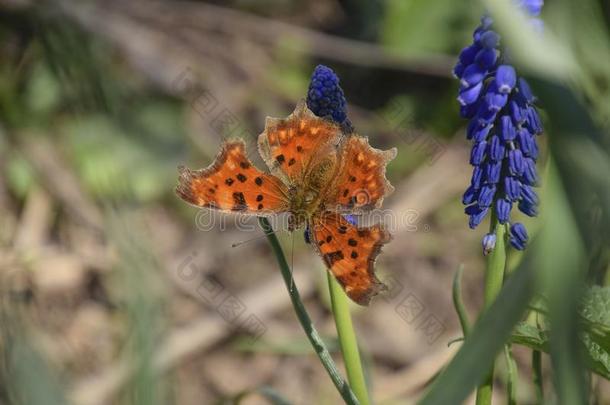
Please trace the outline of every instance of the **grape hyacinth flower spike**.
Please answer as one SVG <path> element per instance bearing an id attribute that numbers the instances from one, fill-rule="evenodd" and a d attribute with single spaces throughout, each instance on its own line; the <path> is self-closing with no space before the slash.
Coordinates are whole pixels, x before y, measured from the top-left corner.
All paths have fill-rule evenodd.
<path id="1" fill-rule="evenodd" d="M 353 128 L 347 116 L 347 102 L 343 91 L 339 83 L 339 79 L 332 69 L 323 65 L 318 65 L 313 71 L 310 82 L 307 97 L 307 106 L 316 116 L 328 118 L 342 126 L 343 130 L 347 133 L 353 132 Z"/>
<path id="2" fill-rule="evenodd" d="M 454 70 L 455 77 L 460 80 L 458 99 L 461 117 L 468 119 L 467 138 L 472 141 L 470 163 L 473 167 L 471 183 L 463 195 L 463 200 L 471 229 L 475 229 L 492 210 L 500 224 L 511 224 L 511 212 L 514 205 L 527 216 L 537 216 L 538 197 L 534 189 L 538 184 L 536 165 L 539 153 L 536 137 L 544 131 L 535 105 L 536 99 L 525 79 L 520 77 L 508 59 L 505 51 L 501 46 L 501 38 L 494 30 L 492 17 L 484 16 L 473 35 L 473 43 L 462 50 Z M 525 250 L 528 237 L 525 227 L 519 223 L 512 223 L 509 240 L 514 249 Z M 542 0 L 521 0 L 516 2 L 523 10 L 534 17 L 538 16 L 543 4 Z M 492 238 L 488 233 L 483 240 L 484 253 L 488 254 L 493 248 Z M 539 19 L 533 18 L 533 24 L 538 28 L 542 24 Z"/>

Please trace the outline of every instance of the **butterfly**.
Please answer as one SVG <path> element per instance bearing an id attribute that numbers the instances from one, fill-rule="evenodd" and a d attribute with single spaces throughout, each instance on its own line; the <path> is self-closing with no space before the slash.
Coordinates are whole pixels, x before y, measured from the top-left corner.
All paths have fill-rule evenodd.
<path id="1" fill-rule="evenodd" d="M 391 240 L 391 235 L 381 224 L 365 227 L 356 225 L 344 217 L 348 214 L 361 214 L 380 207 L 385 196 L 394 190 L 385 175 L 386 166 L 396 155 L 396 147 L 383 152 L 370 146 L 366 137 L 345 133 L 340 126 L 329 119 L 315 116 L 302 100 L 291 115 L 284 119 L 267 117 L 264 132 L 258 137 L 258 150 L 269 169 L 269 173 L 265 173 L 254 166 L 247 156 L 245 143 L 241 139 L 225 141 L 213 163 L 206 168 L 198 170 L 179 167 L 179 184 L 176 189 L 177 196 L 195 206 L 226 212 L 235 212 L 255 216 L 267 216 L 288 213 L 288 230 L 293 231 L 304 226 L 313 246 L 349 297 L 358 304 L 368 305 L 372 297 L 386 288 L 375 275 L 374 264 L 382 246 Z"/>

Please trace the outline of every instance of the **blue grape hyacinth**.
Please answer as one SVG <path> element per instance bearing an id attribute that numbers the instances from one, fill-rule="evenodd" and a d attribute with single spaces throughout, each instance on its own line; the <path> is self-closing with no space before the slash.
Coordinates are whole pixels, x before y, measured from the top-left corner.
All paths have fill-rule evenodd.
<path id="1" fill-rule="evenodd" d="M 347 116 L 347 102 L 343 91 L 339 83 L 339 79 L 332 69 L 323 65 L 318 65 L 312 74 L 310 82 L 306 101 L 308 107 L 316 116 L 329 118 L 347 129 L 351 132 L 351 124 Z"/>
<path id="2" fill-rule="evenodd" d="M 528 216 L 537 216 L 539 199 L 534 189 L 538 184 L 536 165 L 539 153 L 536 137 L 544 131 L 535 105 L 536 99 L 525 79 L 519 76 L 501 47 L 499 35 L 494 30 L 492 17 L 484 16 L 473 35 L 474 42 L 462 50 L 454 70 L 454 75 L 460 82 L 458 98 L 461 116 L 470 120 L 467 129 L 467 138 L 473 142 L 470 159 L 473 171 L 470 185 L 463 195 L 463 203 L 466 207 L 465 212 L 469 217 L 469 227 L 475 229 L 491 210 L 495 210 L 496 217 L 501 224 L 509 224 L 513 205 Z M 515 222 L 511 225 L 509 240 L 512 246 L 519 250 L 525 249 L 528 237 L 524 225 Z M 535 17 L 539 14 L 543 4 L 542 0 L 517 1 L 523 10 Z M 489 253 L 495 244 L 488 233 L 483 240 L 484 254 Z M 540 20 L 534 19 L 534 27 L 541 27 Z"/>

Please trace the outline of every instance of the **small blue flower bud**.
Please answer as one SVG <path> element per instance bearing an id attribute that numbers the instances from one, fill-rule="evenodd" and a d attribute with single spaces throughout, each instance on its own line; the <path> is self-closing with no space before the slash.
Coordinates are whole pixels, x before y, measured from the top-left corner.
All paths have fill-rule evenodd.
<path id="1" fill-rule="evenodd" d="M 508 223 L 510 214 L 512 207 L 512 202 L 503 198 L 497 200 L 496 205 L 496 212 L 498 219 L 501 224 Z"/>
<path id="2" fill-rule="evenodd" d="M 533 137 L 526 128 L 520 128 L 517 132 L 517 141 L 520 149 L 525 156 L 533 156 L 531 155 L 536 152 L 534 151 L 536 142 Z"/>
<path id="3" fill-rule="evenodd" d="M 465 212 L 469 217 L 469 227 L 472 229 L 476 228 L 482 221 L 486 215 L 489 209 L 488 207 L 482 208 L 475 204 L 465 208 Z"/>
<path id="4" fill-rule="evenodd" d="M 533 189 L 531 186 L 523 184 L 521 188 L 521 196 L 523 200 L 524 201 L 531 205 L 538 205 L 539 201 L 539 198 L 537 194 Z"/>
<path id="5" fill-rule="evenodd" d="M 485 256 L 492 252 L 494 250 L 496 243 L 496 235 L 493 233 L 488 233 L 483 237 L 482 241 L 483 253 Z"/>
<path id="6" fill-rule="evenodd" d="M 478 205 L 481 207 L 487 207 L 491 206 L 494 197 L 496 192 L 496 186 L 492 184 L 484 185 L 481 189 L 479 193 L 478 200 Z"/>
<path id="7" fill-rule="evenodd" d="M 505 147 L 502 143 L 497 135 L 491 137 L 489 144 L 489 156 L 492 161 L 499 162 L 503 160 L 505 153 Z"/>
<path id="8" fill-rule="evenodd" d="M 477 111 L 479 106 L 476 104 L 472 104 L 468 105 L 461 105 L 460 108 L 460 116 L 467 119 L 470 119 L 474 117 Z"/>
<path id="9" fill-rule="evenodd" d="M 471 184 L 474 189 L 479 190 L 482 184 L 483 173 L 484 175 L 483 169 L 479 166 L 475 166 L 473 170 L 473 176 L 472 174 Z"/>
<path id="10" fill-rule="evenodd" d="M 491 69 L 496 64 L 498 54 L 496 50 L 492 48 L 485 48 L 480 50 L 477 54 L 475 58 L 475 63 L 479 64 L 483 69 L 487 70 Z"/>
<path id="11" fill-rule="evenodd" d="M 504 180 L 504 191 L 508 199 L 512 201 L 516 201 L 520 198 L 521 194 L 521 188 L 522 186 L 520 181 L 514 177 L 510 176 L 506 176 Z"/>
<path id="12" fill-rule="evenodd" d="M 485 103 L 479 103 L 478 109 L 476 113 L 476 118 L 481 125 L 492 125 L 495 120 L 497 116 L 498 111 L 494 109 L 489 108 L 489 106 Z"/>
<path id="13" fill-rule="evenodd" d="M 518 250 L 524 250 L 526 245 L 528 241 L 528 235 L 524 225 L 520 223 L 515 223 L 511 225 L 509 235 L 509 241 L 514 248 Z"/>
<path id="14" fill-rule="evenodd" d="M 509 112 L 514 124 L 516 125 L 520 125 L 524 123 L 526 119 L 526 107 L 522 105 L 516 96 L 513 100 L 509 101 Z"/>
<path id="15" fill-rule="evenodd" d="M 464 67 L 464 68 L 473 63 L 474 63 L 476 56 L 481 49 L 481 47 L 476 44 L 472 44 L 462 49 L 459 55 L 459 61 Z"/>
<path id="16" fill-rule="evenodd" d="M 501 116 L 498 130 L 501 138 L 504 142 L 508 142 L 514 140 L 516 136 L 516 129 L 510 117 L 505 115 Z"/>
<path id="17" fill-rule="evenodd" d="M 497 70 L 495 77 L 499 92 L 502 93 L 509 94 L 516 85 L 516 74 L 515 70 L 512 66 L 508 65 L 500 65 Z"/>
<path id="18" fill-rule="evenodd" d="M 467 189 L 463 195 L 462 200 L 463 205 L 468 205 L 476 201 L 478 195 L 478 191 L 471 185 Z"/>
<path id="19" fill-rule="evenodd" d="M 526 80 L 523 78 L 519 78 L 518 83 L 518 88 L 519 92 L 523 97 L 526 101 L 527 103 L 532 104 L 536 101 L 536 99 L 532 92 L 530 87 Z"/>
<path id="20" fill-rule="evenodd" d="M 473 86 L 482 82 L 487 72 L 484 68 L 475 63 L 473 63 L 465 68 L 460 82 L 462 87 L 469 87 Z"/>
<path id="21" fill-rule="evenodd" d="M 499 45 L 500 37 L 496 32 L 492 31 L 486 31 L 480 36 L 479 41 L 480 45 L 485 48 L 490 49 L 495 48 Z"/>
<path id="22" fill-rule="evenodd" d="M 534 217 L 538 215 L 538 209 L 536 205 L 529 204 L 529 203 L 523 200 L 519 202 L 518 207 L 520 211 L 527 215 L 531 217 Z"/>
<path id="23" fill-rule="evenodd" d="M 501 173 L 502 163 L 501 161 L 497 162 L 488 162 L 483 165 L 485 172 L 485 182 L 489 184 L 495 184 L 499 182 Z"/>
<path id="24" fill-rule="evenodd" d="M 481 18 L 480 23 L 481 23 L 480 27 L 485 30 L 487 30 L 491 27 L 493 23 L 493 19 L 488 15 L 483 15 Z"/>
<path id="25" fill-rule="evenodd" d="M 511 175 L 518 176 L 522 175 L 525 169 L 524 160 L 523 154 L 522 154 L 521 150 L 517 149 L 513 149 L 508 151 L 508 165 L 509 171 Z"/>
<path id="26" fill-rule="evenodd" d="M 473 33 L 473 40 L 475 45 L 481 46 L 480 42 L 481 40 L 481 36 L 487 32 L 483 27 L 479 26 L 480 27 L 477 27 Z"/>
<path id="27" fill-rule="evenodd" d="M 477 120 L 473 120 L 468 123 L 467 129 L 467 139 L 473 139 L 477 142 L 480 142 L 486 139 L 487 136 L 492 127 L 491 125 L 481 125 Z"/>
<path id="28" fill-rule="evenodd" d="M 536 141 L 534 137 L 532 137 L 533 142 L 531 146 L 531 149 L 529 157 L 533 160 L 536 161 L 539 155 L 539 149 Z"/>
<path id="29" fill-rule="evenodd" d="M 485 96 L 485 103 L 487 104 L 488 108 L 496 112 L 501 110 L 506 104 L 508 100 L 508 96 L 505 94 L 489 92 Z"/>
<path id="30" fill-rule="evenodd" d="M 526 122 L 528 127 L 532 133 L 537 134 L 541 134 L 543 131 L 542 124 L 538 113 L 534 107 L 530 106 L 527 110 L 526 115 Z"/>
<path id="31" fill-rule="evenodd" d="M 533 159 L 529 158 L 524 158 L 523 163 L 524 169 L 522 174 L 523 182 L 529 185 L 538 185 L 538 178 L 535 163 Z"/>
<path id="32" fill-rule="evenodd" d="M 470 163 L 473 165 L 479 165 L 483 160 L 485 156 L 486 147 L 487 143 L 488 142 L 484 141 L 477 143 L 472 149 Z"/>
<path id="33" fill-rule="evenodd" d="M 482 87 L 484 83 L 480 82 L 468 88 L 463 88 L 461 89 L 457 98 L 458 102 L 462 105 L 466 105 L 474 103 L 478 98 L 481 92 Z"/>

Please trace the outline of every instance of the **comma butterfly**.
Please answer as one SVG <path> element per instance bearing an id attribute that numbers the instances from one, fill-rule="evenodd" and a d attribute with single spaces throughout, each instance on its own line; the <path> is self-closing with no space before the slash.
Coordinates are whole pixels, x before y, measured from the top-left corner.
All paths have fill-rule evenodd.
<path id="1" fill-rule="evenodd" d="M 368 305 L 372 297 L 386 287 L 374 275 L 374 263 L 382 246 L 390 241 L 391 235 L 380 225 L 360 228 L 344 218 L 344 214 L 362 213 L 380 207 L 385 196 L 394 190 L 385 176 L 386 164 L 396 156 L 396 147 L 385 152 L 372 148 L 365 137 L 344 134 L 339 125 L 327 119 L 315 116 L 302 100 L 291 115 L 285 119 L 267 118 L 264 132 L 258 138 L 258 150 L 272 173 L 265 173 L 255 168 L 246 155 L 244 141 L 238 140 L 225 142 L 212 164 L 205 169 L 195 170 L 179 167 L 180 177 L 176 192 L 185 201 L 196 206 L 227 212 L 236 212 L 257 216 L 268 216 L 285 212 L 289 213 L 289 231 L 306 225 L 309 238 L 327 266 L 351 299 L 360 305 Z"/>

